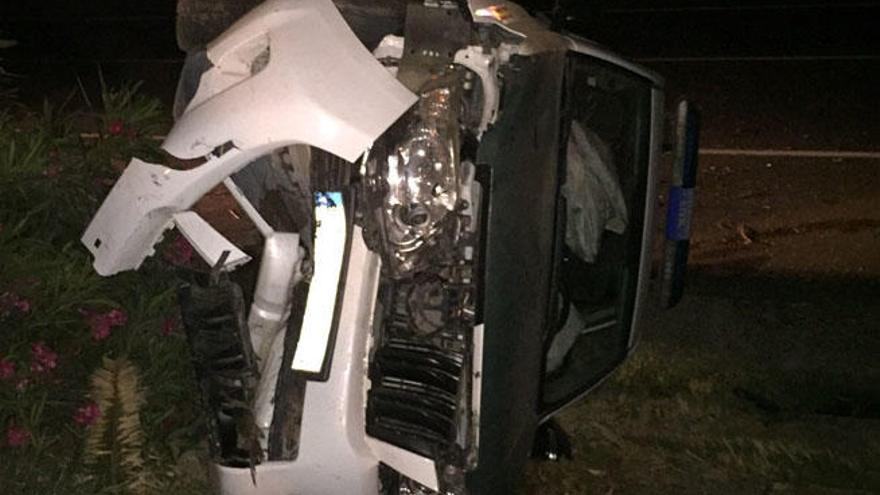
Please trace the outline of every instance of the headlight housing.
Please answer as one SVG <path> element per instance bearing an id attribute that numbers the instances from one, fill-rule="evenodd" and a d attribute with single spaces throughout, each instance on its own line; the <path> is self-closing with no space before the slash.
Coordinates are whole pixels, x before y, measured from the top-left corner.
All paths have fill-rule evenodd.
<path id="1" fill-rule="evenodd" d="M 449 237 L 456 236 L 457 216 L 449 214 L 463 207 L 461 196 L 462 182 L 459 151 L 459 116 L 461 109 L 460 71 L 454 69 L 430 80 L 420 91 L 418 104 L 407 113 L 381 138 L 377 141 L 365 160 L 365 181 L 368 207 L 372 210 L 365 217 L 376 235 L 379 251 L 392 276 L 398 278 L 414 272 L 420 267 L 427 251 L 437 246 L 448 245 Z"/>

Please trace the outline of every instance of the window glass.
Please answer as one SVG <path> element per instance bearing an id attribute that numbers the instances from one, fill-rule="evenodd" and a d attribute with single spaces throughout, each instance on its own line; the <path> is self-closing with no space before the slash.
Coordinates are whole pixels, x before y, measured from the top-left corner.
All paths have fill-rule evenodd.
<path id="1" fill-rule="evenodd" d="M 570 119 L 564 123 L 567 136 L 564 183 L 561 188 L 564 204 L 562 256 L 559 284 L 560 317 L 548 346 L 544 392 L 544 404 L 559 404 L 583 392 L 611 371 L 624 358 L 628 345 L 639 265 L 649 156 L 649 144 L 651 117 L 651 86 L 648 81 L 613 65 L 583 55 L 572 55 L 569 75 L 570 89 L 567 111 Z"/>

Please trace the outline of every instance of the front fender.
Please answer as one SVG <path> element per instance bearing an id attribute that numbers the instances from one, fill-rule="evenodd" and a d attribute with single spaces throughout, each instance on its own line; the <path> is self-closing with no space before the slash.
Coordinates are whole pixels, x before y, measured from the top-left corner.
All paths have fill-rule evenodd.
<path id="1" fill-rule="evenodd" d="M 192 170 L 179 171 L 133 159 L 86 230 L 82 241 L 95 257 L 94 267 L 102 276 L 136 268 L 151 254 L 163 231 L 172 225 L 174 215 L 191 207 L 205 193 L 261 155 L 281 147 L 300 143 L 318 147 L 352 162 L 418 99 L 383 68 L 358 40 L 330 0 L 270 0 L 245 16 L 208 47 L 207 55 L 213 66 L 203 74 L 196 94 L 163 143 L 162 148 L 182 160 L 208 156 L 208 162 Z M 212 156 L 213 151 L 229 142 L 234 146 L 220 157 Z"/>
<path id="2" fill-rule="evenodd" d="M 291 139 L 321 148 L 352 162 L 407 109 L 415 102 L 416 97 L 387 72 L 358 40 L 330 0 L 274 0 L 261 5 L 237 22 L 207 48 L 207 56 L 214 66 L 203 75 L 196 94 L 164 143 L 163 148 L 173 155 L 187 159 L 206 155 L 218 146 L 230 141 L 242 150 L 271 143 L 278 145 Z"/>

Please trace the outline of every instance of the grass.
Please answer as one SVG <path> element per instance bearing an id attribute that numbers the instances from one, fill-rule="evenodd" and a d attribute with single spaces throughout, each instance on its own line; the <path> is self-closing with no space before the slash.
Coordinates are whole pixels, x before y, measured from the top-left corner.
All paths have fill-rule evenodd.
<path id="1" fill-rule="evenodd" d="M 868 494 L 880 492 L 880 427 L 876 407 L 878 369 L 860 366 L 859 356 L 867 357 L 876 347 L 874 340 L 862 340 L 866 347 L 859 353 L 846 348 L 836 355 L 824 341 L 830 336 L 803 337 L 829 309 L 818 303 L 810 308 L 788 310 L 809 313 L 795 326 L 751 325 L 765 313 L 760 307 L 735 308 L 713 333 L 706 332 L 705 312 L 724 313 L 719 300 L 692 294 L 675 313 L 653 320 L 662 329 L 648 334 L 638 349 L 612 379 L 581 404 L 562 414 L 561 423 L 574 440 L 574 460 L 531 466 L 527 492 L 536 494 L 643 493 L 659 494 L 726 493 Z M 781 343 L 795 335 L 800 335 L 810 353 L 803 364 L 792 368 L 780 357 Z M 872 321 L 868 314 L 851 328 L 835 327 L 836 338 L 857 333 Z M 838 357 L 836 365 L 810 366 L 831 355 Z M 764 359 L 762 352 L 777 353 L 775 361 Z M 737 327 L 758 330 L 745 334 L 736 331 Z M 848 397 L 849 407 L 840 407 L 842 397 Z"/>
<path id="2" fill-rule="evenodd" d="M 180 459 L 191 457 L 204 433 L 192 397 L 197 395 L 184 336 L 176 323 L 175 278 L 167 266 L 153 259 L 137 272 L 108 278 L 99 277 L 91 267 L 91 257 L 77 240 L 129 156 L 154 157 L 160 155 L 152 135 L 167 129 L 167 112 L 153 99 L 139 94 L 136 85 L 117 89 L 104 88 L 102 107 L 74 111 L 46 104 L 38 112 L 7 104 L 0 114 L 0 336 L 0 493 L 21 494 L 78 493 L 205 493 L 204 477 L 188 469 L 184 472 L 177 468 Z M 114 392 L 101 394 L 96 378 L 109 372 Z M 84 413 L 99 410 L 98 418 Z"/>

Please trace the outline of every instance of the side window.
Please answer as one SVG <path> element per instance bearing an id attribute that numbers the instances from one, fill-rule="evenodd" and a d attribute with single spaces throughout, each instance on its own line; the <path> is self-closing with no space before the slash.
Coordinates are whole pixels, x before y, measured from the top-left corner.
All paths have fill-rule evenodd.
<path id="1" fill-rule="evenodd" d="M 568 139 L 565 156 L 565 176 L 561 191 L 565 207 L 560 227 L 564 229 L 558 283 L 560 316 L 547 346 L 543 403 L 548 407 L 565 402 L 578 395 L 600 380 L 624 358 L 628 348 L 630 328 L 639 265 L 647 175 L 651 112 L 651 86 L 649 82 L 616 66 L 584 55 L 572 54 L 570 58 L 568 108 Z"/>

